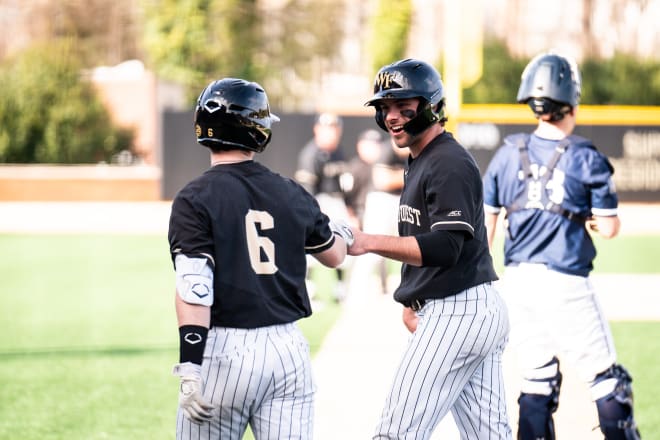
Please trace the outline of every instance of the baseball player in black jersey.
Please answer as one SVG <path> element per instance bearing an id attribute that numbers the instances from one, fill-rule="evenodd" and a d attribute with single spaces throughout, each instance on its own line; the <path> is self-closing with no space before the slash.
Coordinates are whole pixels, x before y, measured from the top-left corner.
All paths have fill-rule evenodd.
<path id="1" fill-rule="evenodd" d="M 295 180 L 316 198 L 323 212 L 334 218 L 349 219 L 349 213 L 345 199 L 345 185 L 342 183 L 348 170 L 341 139 L 343 132 L 343 120 L 338 114 L 324 112 L 318 115 L 313 126 L 313 138 L 308 141 L 298 155 L 298 164 L 294 176 Z M 336 300 L 340 302 L 344 300 L 347 293 L 344 279 L 346 263 L 335 269 L 336 281 L 333 291 Z M 307 259 L 310 267 L 315 266 L 315 261 Z M 313 288 L 313 284 L 308 279 L 308 287 Z"/>
<path id="2" fill-rule="evenodd" d="M 370 252 L 403 262 L 401 282 L 393 297 L 404 306 L 404 322 L 413 333 L 395 376 L 373 439 L 428 439 L 441 419 L 451 410 L 462 439 L 510 439 L 512 435 L 508 420 L 502 375 L 501 360 L 509 329 L 507 310 L 492 282 L 497 280 L 488 247 L 484 218 L 481 176 L 473 157 L 444 129 L 444 94 L 440 76 L 434 68 L 423 61 L 407 59 L 382 67 L 375 78 L 374 95 L 366 104 L 375 107 L 377 124 L 389 133 L 397 147 L 408 147 L 410 151 L 400 203 L 398 220 L 399 236 L 367 234 L 354 228 L 355 241 L 348 254 L 359 255 Z"/>
<path id="3" fill-rule="evenodd" d="M 352 237 L 347 226 L 330 222 L 311 195 L 297 183 L 272 172 L 253 160 L 255 153 L 262 152 L 270 140 L 272 122 L 279 120 L 269 109 L 266 93 L 258 84 L 239 79 L 226 78 L 210 83 L 198 99 L 195 115 L 195 129 L 198 142 L 210 150 L 211 168 L 182 188 L 173 201 L 168 236 L 176 274 L 176 308 L 180 337 L 180 359 L 173 372 L 181 378 L 176 433 L 177 439 L 241 439 L 249 423 L 256 439 L 308 439 L 312 437 L 314 384 L 312 379 L 308 344 L 294 322 L 312 313 L 305 285 L 306 254 L 311 254 L 324 265 L 335 267 L 343 262 Z"/>

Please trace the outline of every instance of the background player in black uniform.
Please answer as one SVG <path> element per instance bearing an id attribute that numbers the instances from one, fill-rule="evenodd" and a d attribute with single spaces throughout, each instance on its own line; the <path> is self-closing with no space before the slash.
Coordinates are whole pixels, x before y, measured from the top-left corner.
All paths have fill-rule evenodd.
<path id="1" fill-rule="evenodd" d="M 355 242 L 348 252 L 353 256 L 371 252 L 403 262 L 401 283 L 393 297 L 405 307 L 404 320 L 413 333 L 396 375 L 374 437 L 379 439 L 428 438 L 441 419 L 451 410 L 462 439 L 510 439 L 511 435 L 506 408 L 501 360 L 509 329 L 506 307 L 491 283 L 497 279 L 489 252 L 484 217 L 481 177 L 474 159 L 444 128 L 444 94 L 440 76 L 433 67 L 422 61 L 407 59 L 381 68 L 375 79 L 374 95 L 366 104 L 375 107 L 377 124 L 390 134 L 397 147 L 409 147 L 410 155 L 399 207 L 399 236 L 369 234 L 354 230 Z"/>
<path id="2" fill-rule="evenodd" d="M 376 234 L 396 235 L 398 230 L 398 209 L 399 199 L 403 185 L 403 175 L 409 153 L 407 148 L 398 148 L 389 138 L 385 139 L 380 130 L 370 129 L 362 133 L 363 140 L 357 144 L 358 151 L 378 149 L 378 157 L 370 161 L 370 165 L 361 169 L 368 173 L 365 179 L 369 184 L 362 184 L 365 188 L 362 203 L 363 214 L 357 224 L 364 232 Z M 398 284 L 394 272 L 398 264 L 400 272 L 400 263 L 393 260 L 388 260 L 376 254 L 366 254 L 352 262 L 349 292 L 358 292 L 371 289 L 373 275 L 377 272 L 380 284 L 380 288 L 383 294 L 391 293 L 391 285 Z M 353 172 L 355 186 L 359 186 L 359 180 Z"/>
<path id="3" fill-rule="evenodd" d="M 347 174 L 344 180 L 348 181 L 346 186 L 345 195 L 345 199 L 349 214 L 350 224 L 363 228 L 363 223 L 366 206 L 367 195 L 374 190 L 372 175 L 374 165 L 380 160 L 383 153 L 383 137 L 380 131 L 373 129 L 367 129 L 359 134 L 356 144 L 356 155 L 347 163 Z"/>
<path id="4" fill-rule="evenodd" d="M 345 201 L 345 189 L 342 180 L 344 176 L 348 176 L 347 163 L 341 143 L 343 132 L 343 119 L 338 115 L 333 113 L 325 112 L 317 115 L 313 127 L 313 137 L 305 145 L 299 153 L 297 169 L 294 178 L 317 199 L 322 211 L 333 218 L 349 220 L 349 213 Z M 345 264 L 335 269 L 338 282 L 334 286 L 333 293 L 337 301 L 343 300 L 347 294 L 347 290 L 344 280 Z M 313 285 L 309 279 L 308 286 L 313 290 Z M 314 265 L 315 261 L 309 261 L 310 265 Z"/>
<path id="5" fill-rule="evenodd" d="M 271 171 L 253 160 L 255 153 L 263 151 L 271 137 L 271 123 L 279 119 L 270 112 L 266 92 L 257 84 L 238 79 L 226 78 L 212 83 L 200 94 L 195 113 L 195 129 L 198 142 L 211 150 L 211 168 L 185 186 L 173 200 L 168 238 L 176 273 L 176 307 L 180 337 L 180 363 L 175 366 L 174 374 L 181 377 L 176 433 L 178 439 L 241 439 L 249 423 L 256 438 L 311 438 L 313 430 L 313 385 L 308 344 L 294 322 L 311 314 L 310 303 L 305 286 L 306 254 L 311 254 L 330 268 L 342 264 L 351 230 L 332 224 L 320 210 L 316 200 L 300 185 Z"/>

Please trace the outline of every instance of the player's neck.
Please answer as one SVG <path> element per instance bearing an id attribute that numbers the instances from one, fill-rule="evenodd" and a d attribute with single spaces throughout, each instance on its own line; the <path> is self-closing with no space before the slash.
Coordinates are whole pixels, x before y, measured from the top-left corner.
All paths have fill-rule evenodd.
<path id="1" fill-rule="evenodd" d="M 232 151 L 212 152 L 211 155 L 211 166 L 214 166 L 224 164 L 230 164 L 248 161 L 253 159 L 254 153 L 249 151 L 241 150 L 230 150 Z"/>
<path id="2" fill-rule="evenodd" d="M 559 121 L 556 123 L 552 123 L 545 121 L 540 121 L 537 128 L 534 133 L 538 136 L 545 139 L 560 140 L 571 134 L 571 130 L 569 130 L 569 127 L 562 123 L 564 121 Z"/>
<path id="3" fill-rule="evenodd" d="M 420 155 L 423 149 L 434 139 L 445 131 L 443 125 L 439 124 L 434 124 L 426 130 L 414 138 L 412 142 L 408 147 L 413 159 Z"/>

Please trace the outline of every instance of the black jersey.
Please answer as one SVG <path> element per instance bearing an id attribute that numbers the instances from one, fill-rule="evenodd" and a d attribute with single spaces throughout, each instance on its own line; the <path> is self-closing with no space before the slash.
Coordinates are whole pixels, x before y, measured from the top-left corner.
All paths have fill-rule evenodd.
<path id="1" fill-rule="evenodd" d="M 486 229 L 484 223 L 483 192 L 480 172 L 473 157 L 462 146 L 458 144 L 450 133 L 445 132 L 429 143 L 415 159 L 410 158 L 400 201 L 398 225 L 400 236 L 413 236 L 437 230 L 461 231 L 465 236 L 464 244 L 456 266 L 450 267 L 418 267 L 403 263 L 401 284 L 393 296 L 398 301 L 407 305 L 412 299 L 434 299 L 447 297 L 484 282 L 497 280 L 488 246 Z"/>
<path id="2" fill-rule="evenodd" d="M 332 152 L 321 150 L 312 138 L 303 148 L 299 154 L 298 163 L 298 170 L 296 173 L 296 178 L 311 194 L 316 195 L 321 193 L 342 195 L 341 175 L 347 171 L 347 165 L 341 144 Z"/>
<path id="3" fill-rule="evenodd" d="M 335 241 L 328 225 L 329 218 L 321 212 L 315 199 L 299 184 L 273 172 L 253 160 L 235 164 L 214 166 L 185 186 L 176 196 L 173 202 L 168 235 L 172 259 L 178 254 L 193 256 L 210 255 L 214 261 L 214 302 L 211 308 L 211 326 L 253 328 L 291 322 L 311 314 L 310 301 L 305 287 L 306 265 L 306 253 L 316 253 L 330 248 Z"/>

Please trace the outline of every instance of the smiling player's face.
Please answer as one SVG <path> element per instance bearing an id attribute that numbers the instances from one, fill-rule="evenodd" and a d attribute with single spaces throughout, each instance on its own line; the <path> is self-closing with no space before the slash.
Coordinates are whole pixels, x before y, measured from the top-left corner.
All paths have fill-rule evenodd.
<path id="1" fill-rule="evenodd" d="M 416 116 L 419 100 L 414 98 L 407 99 L 385 99 L 381 101 L 379 105 L 382 113 L 385 125 L 392 138 L 393 142 L 400 147 L 408 147 L 414 138 L 402 129 L 405 124 Z"/>
<path id="2" fill-rule="evenodd" d="M 420 153 L 431 140 L 444 131 L 444 128 L 439 124 L 432 124 L 426 129 L 420 133 L 413 135 L 404 130 L 405 124 L 415 118 L 417 114 L 420 102 L 420 98 L 408 98 L 404 99 L 385 99 L 379 102 L 379 108 L 382 113 L 385 126 L 391 136 L 393 142 L 397 147 L 402 148 L 408 147 L 411 154 L 414 158 Z"/>

